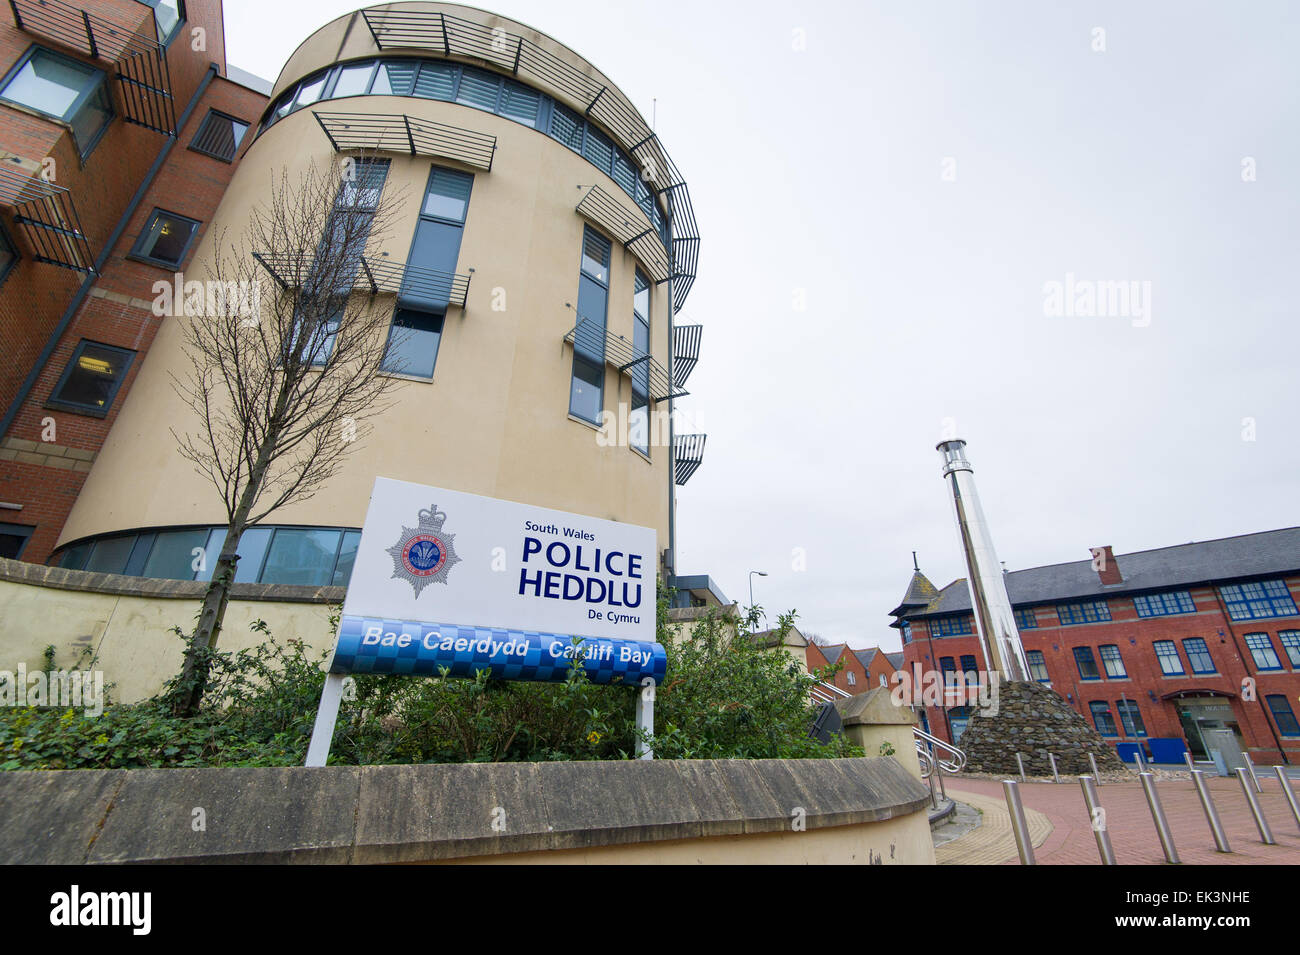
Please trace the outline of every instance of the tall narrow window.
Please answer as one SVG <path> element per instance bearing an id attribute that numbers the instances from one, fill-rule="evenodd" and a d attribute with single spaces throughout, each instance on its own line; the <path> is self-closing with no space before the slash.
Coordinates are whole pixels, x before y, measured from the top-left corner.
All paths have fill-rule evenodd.
<path id="1" fill-rule="evenodd" d="M 473 181 L 473 175 L 440 167 L 432 167 L 390 331 L 383 367 L 387 371 L 432 379 L 452 289 Z"/>
<path id="2" fill-rule="evenodd" d="M 611 242 L 587 226 L 584 232 L 579 279 L 577 329 L 574 338 L 574 360 L 569 408 L 570 414 L 594 424 L 599 424 L 603 401 L 604 362 Z"/>
<path id="3" fill-rule="evenodd" d="M 1036 681 L 1045 683 L 1051 681 L 1045 663 L 1043 652 L 1039 650 L 1027 650 L 1025 653 L 1031 676 Z"/>
<path id="4" fill-rule="evenodd" d="M 1092 651 L 1091 647 L 1074 647 L 1073 652 L 1081 680 L 1088 681 L 1095 681 L 1101 679 Z"/>
<path id="5" fill-rule="evenodd" d="M 1137 703 L 1130 700 L 1116 701 L 1116 708 L 1119 714 L 1126 735 L 1134 737 L 1142 737 L 1148 735 Z"/>
<path id="6" fill-rule="evenodd" d="M 1103 645 L 1098 648 L 1108 678 L 1115 679 L 1120 679 L 1128 677 L 1119 649 L 1117 645 Z"/>
<path id="7" fill-rule="evenodd" d="M 1175 644 L 1170 640 L 1154 641 L 1153 645 L 1163 676 L 1184 676 L 1185 672 Z"/>
<path id="8" fill-rule="evenodd" d="M 1283 669 L 1282 665 L 1267 633 L 1254 633 L 1245 635 L 1245 642 L 1251 654 L 1257 669 L 1262 671 Z"/>
<path id="9" fill-rule="evenodd" d="M 1117 736 L 1116 725 L 1108 704 L 1104 701 L 1093 701 L 1088 704 L 1097 730 L 1102 736 L 1112 737 Z"/>
<path id="10" fill-rule="evenodd" d="M 639 362 L 632 368 L 632 396 L 629 420 L 629 441 L 634 448 L 644 454 L 649 454 L 649 419 L 648 415 L 650 332 L 650 282 L 638 268 L 635 273 L 633 345 L 636 358 Z"/>
<path id="11" fill-rule="evenodd" d="M 1300 630 L 1279 631 L 1278 636 L 1293 669 L 1300 670 Z"/>
<path id="12" fill-rule="evenodd" d="M 1182 643 L 1194 673 L 1201 674 L 1208 674 L 1216 672 L 1216 668 L 1207 646 L 1206 641 L 1202 638 L 1185 638 Z"/>
<path id="13" fill-rule="evenodd" d="M 249 127 L 249 123 L 211 109 L 189 147 L 194 150 L 224 161 L 229 162 L 233 160 Z"/>

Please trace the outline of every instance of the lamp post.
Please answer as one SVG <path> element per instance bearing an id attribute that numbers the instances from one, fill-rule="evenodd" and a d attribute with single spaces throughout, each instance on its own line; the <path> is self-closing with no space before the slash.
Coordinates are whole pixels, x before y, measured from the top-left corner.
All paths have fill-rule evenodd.
<path id="1" fill-rule="evenodd" d="M 766 572 L 750 570 L 749 574 L 750 608 L 754 608 L 753 587 L 753 577 L 755 574 L 765 577 L 769 575 Z"/>

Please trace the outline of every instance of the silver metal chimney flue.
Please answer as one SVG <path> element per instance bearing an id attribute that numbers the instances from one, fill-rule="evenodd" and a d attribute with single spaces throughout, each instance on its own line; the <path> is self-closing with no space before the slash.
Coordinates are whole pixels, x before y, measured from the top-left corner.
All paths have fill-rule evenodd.
<path id="1" fill-rule="evenodd" d="M 1023 681 L 1028 679 L 1028 667 L 1003 577 L 1004 571 L 997 557 L 974 483 L 973 470 L 964 453 L 966 442 L 960 438 L 941 442 L 937 446 L 944 459 L 943 474 L 952 491 L 956 518 L 968 571 L 967 579 L 977 629 L 986 665 L 1006 680 Z"/>

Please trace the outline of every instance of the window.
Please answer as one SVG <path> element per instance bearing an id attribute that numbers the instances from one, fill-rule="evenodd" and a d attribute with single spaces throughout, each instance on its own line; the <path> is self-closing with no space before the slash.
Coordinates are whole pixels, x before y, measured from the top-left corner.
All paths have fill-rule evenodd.
<path id="1" fill-rule="evenodd" d="M 1258 670 L 1264 671 L 1271 670 L 1279 670 L 1283 668 L 1267 633 L 1245 634 L 1245 641 Z"/>
<path id="2" fill-rule="evenodd" d="M 309 366 L 325 366 L 331 356 L 343 315 L 346 308 L 346 298 L 335 299 L 327 314 L 319 317 L 308 318 L 304 316 L 301 303 L 295 315 L 295 320 L 290 339 L 285 344 L 285 362 L 290 361 L 298 349 L 300 336 L 306 328 L 314 328 L 310 338 L 304 343 L 298 361 Z"/>
<path id="3" fill-rule="evenodd" d="M 569 414 L 598 425 L 603 405 L 604 351 L 611 241 L 586 226 L 581 250 L 578 302 L 578 324 L 581 330 L 574 338 L 574 359 Z"/>
<path id="4" fill-rule="evenodd" d="M 1184 676 L 1185 672 L 1176 647 L 1172 640 L 1154 641 L 1153 645 L 1163 676 Z"/>
<path id="5" fill-rule="evenodd" d="M 283 584 L 322 586 L 330 583 L 340 542 L 340 533 L 337 529 L 281 528 L 276 529 L 266 558 L 263 575 Z"/>
<path id="6" fill-rule="evenodd" d="M 1211 674 L 1217 671 L 1205 640 L 1201 638 L 1185 638 L 1183 642 L 1183 648 L 1187 656 L 1193 673 L 1200 674 Z"/>
<path id="7" fill-rule="evenodd" d="M 474 176 L 466 173 L 435 166 L 430 169 L 430 175 L 408 258 L 408 265 L 399 297 L 399 305 L 443 315 L 449 305 L 452 281 L 457 266 Z"/>
<path id="8" fill-rule="evenodd" d="M 398 308 L 394 314 L 388 344 L 383 363 L 383 370 L 429 379 L 433 377 L 443 326 L 444 318 L 441 314 Z"/>
<path id="9" fill-rule="evenodd" d="M 649 392 L 650 282 L 638 268 L 634 275 L 633 320 L 633 342 L 635 357 L 640 362 L 632 367 L 631 386 L 631 409 L 629 417 L 629 441 L 632 447 L 644 454 L 649 454 Z"/>
<path id="10" fill-rule="evenodd" d="M 1034 629 L 1038 626 L 1034 609 L 1032 608 L 1026 608 L 1014 611 L 1015 622 L 1018 629 Z"/>
<path id="11" fill-rule="evenodd" d="M 1286 584 L 1282 579 L 1244 584 L 1222 586 L 1220 592 L 1232 620 L 1246 620 L 1280 616 L 1297 615 L 1297 609 Z"/>
<path id="12" fill-rule="evenodd" d="M 155 208 L 131 253 L 131 257 L 169 268 L 179 268 L 195 236 L 199 223 L 195 220 Z"/>
<path id="13" fill-rule="evenodd" d="M 932 636 L 939 637 L 972 633 L 973 617 L 967 614 L 935 618 L 930 621 L 930 631 Z"/>
<path id="14" fill-rule="evenodd" d="M 960 659 L 962 671 L 977 677 L 978 673 L 978 667 L 975 655 L 968 654 L 962 655 Z"/>
<path id="15" fill-rule="evenodd" d="M 1107 737 L 1114 737 L 1118 735 L 1115 722 L 1108 704 L 1104 701 L 1094 701 L 1089 703 L 1094 724 L 1101 735 Z"/>
<path id="16" fill-rule="evenodd" d="M 0 89 L 0 98 L 30 108 L 68 124 L 72 129 L 82 159 L 89 154 L 111 121 L 113 113 L 107 90 L 105 74 L 77 61 L 38 47 L 33 47 L 10 72 Z"/>
<path id="17" fill-rule="evenodd" d="M 1090 647 L 1074 647 L 1073 653 L 1081 680 L 1088 681 L 1096 681 L 1102 679 Z"/>
<path id="18" fill-rule="evenodd" d="M 1029 667 L 1031 677 L 1036 681 L 1046 683 L 1050 681 L 1044 658 L 1043 652 L 1039 650 L 1025 650 L 1026 661 Z"/>
<path id="19" fill-rule="evenodd" d="M 6 232 L 0 227 L 0 283 L 2 283 L 19 259 L 17 250 Z"/>
<path id="20" fill-rule="evenodd" d="M 905 621 L 902 625 L 902 643 L 907 644 L 911 642 L 911 627 L 910 623 Z"/>
<path id="21" fill-rule="evenodd" d="M 940 657 L 940 665 L 944 686 L 950 686 L 956 684 L 956 665 L 954 657 Z"/>
<path id="22" fill-rule="evenodd" d="M 0 523 L 0 557 L 12 559 L 19 559 L 35 527 L 8 523 Z"/>
<path id="23" fill-rule="evenodd" d="M 1295 630 L 1279 631 L 1279 639 L 1293 669 L 1300 669 L 1300 631 Z"/>
<path id="24" fill-rule="evenodd" d="M 1142 737 L 1148 735 L 1137 703 L 1127 700 L 1116 701 L 1116 708 L 1119 713 L 1121 722 L 1126 735 L 1134 737 Z"/>
<path id="25" fill-rule="evenodd" d="M 49 405 L 79 412 L 90 412 L 99 416 L 106 415 L 135 356 L 135 352 L 82 339 L 49 399 Z"/>
<path id="26" fill-rule="evenodd" d="M 856 686 L 856 678 L 855 674 L 851 671 L 846 671 L 847 682 L 849 686 Z"/>
<path id="27" fill-rule="evenodd" d="M 191 144 L 190 148 L 223 161 L 229 162 L 233 160 L 249 127 L 248 123 L 217 111 L 210 110 Z"/>
<path id="28" fill-rule="evenodd" d="M 1118 646 L 1114 645 L 1103 645 L 1098 648 L 1107 677 L 1113 679 L 1120 679 L 1127 678 L 1127 673 Z"/>
<path id="29" fill-rule="evenodd" d="M 1287 698 L 1283 694 L 1265 696 L 1267 703 L 1277 725 L 1280 735 L 1288 737 L 1300 736 L 1300 726 Z"/>
<path id="30" fill-rule="evenodd" d="M 1138 596 L 1133 598 L 1138 617 L 1144 618 L 1167 615 L 1194 613 L 1196 609 L 1194 601 L 1189 591 L 1171 591 L 1166 593 Z"/>
<path id="31" fill-rule="evenodd" d="M 175 35 L 181 24 L 186 17 L 182 0 L 142 0 L 145 4 L 153 8 L 159 42 L 166 46 Z"/>
<path id="32" fill-rule="evenodd" d="M 1061 625 L 1072 625 L 1107 621 L 1112 620 L 1106 600 L 1095 600 L 1056 606 Z"/>

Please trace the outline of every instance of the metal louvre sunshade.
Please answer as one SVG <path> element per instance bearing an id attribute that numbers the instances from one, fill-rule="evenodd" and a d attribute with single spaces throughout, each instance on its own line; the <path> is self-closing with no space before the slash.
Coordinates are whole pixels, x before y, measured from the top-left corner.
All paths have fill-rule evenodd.
<path id="1" fill-rule="evenodd" d="M 464 308 L 472 275 L 445 272 L 397 263 L 374 257 L 362 257 L 351 290 L 380 294 L 411 294 L 426 298 L 445 298 L 449 305 Z M 287 289 L 301 286 L 311 274 L 311 259 L 290 254 L 254 253 L 254 257 L 281 287 Z"/>
<path id="2" fill-rule="evenodd" d="M 679 434 L 674 436 L 675 483 L 680 486 L 685 484 L 700 466 L 702 461 L 707 434 Z"/>
<path id="3" fill-rule="evenodd" d="M 670 276 L 668 256 L 661 239 L 639 208 L 635 213 L 598 186 L 591 186 L 576 207 L 577 212 L 613 236 L 639 259 L 656 282 L 666 281 Z"/>
<path id="4" fill-rule="evenodd" d="M 673 356 L 672 370 L 674 384 L 679 387 L 683 387 L 694 368 L 698 360 L 702 334 L 702 325 L 679 325 L 674 327 Z"/>
<path id="5" fill-rule="evenodd" d="M 360 11 L 379 49 L 409 48 L 478 60 L 516 75 L 527 75 L 549 91 L 578 105 L 584 114 L 605 126 L 641 167 L 647 184 L 659 196 L 666 197 L 673 244 L 671 260 L 674 308 L 681 309 L 694 281 L 698 260 L 699 234 L 686 183 L 657 137 L 630 103 L 583 71 L 518 34 L 435 11 L 402 11 L 373 9 Z"/>
<path id="6" fill-rule="evenodd" d="M 176 136 L 176 120 L 166 52 L 154 32 L 152 11 L 142 5 L 142 10 L 147 11 L 149 35 L 118 24 L 58 0 L 9 0 L 16 26 L 26 32 L 47 38 L 92 58 L 102 59 L 115 65 L 124 106 L 123 119 L 169 136 Z"/>
<path id="7" fill-rule="evenodd" d="M 638 356 L 632 342 L 607 330 L 602 330 L 601 323 L 580 317 L 576 325 L 565 335 L 564 340 L 588 355 L 602 358 L 606 363 L 615 366 L 619 372 L 633 376 L 637 375 L 640 365 L 644 363 L 649 371 L 641 377 L 648 385 L 650 399 L 657 402 L 686 395 L 685 391 L 675 390 L 664 367 L 648 355 Z"/>
<path id="8" fill-rule="evenodd" d="M 491 171 L 496 145 L 497 137 L 402 114 L 389 115 L 314 111 L 314 115 L 336 151 L 357 149 L 408 153 L 413 156 L 425 156 L 447 158 L 487 171 Z"/>
<path id="9" fill-rule="evenodd" d="M 11 163 L 2 163 L 0 167 L 0 202 L 14 209 L 14 221 L 30 247 L 34 261 L 51 264 L 89 274 L 95 274 L 95 257 L 81 224 L 71 193 L 65 188 L 47 182 L 34 173 Z"/>

